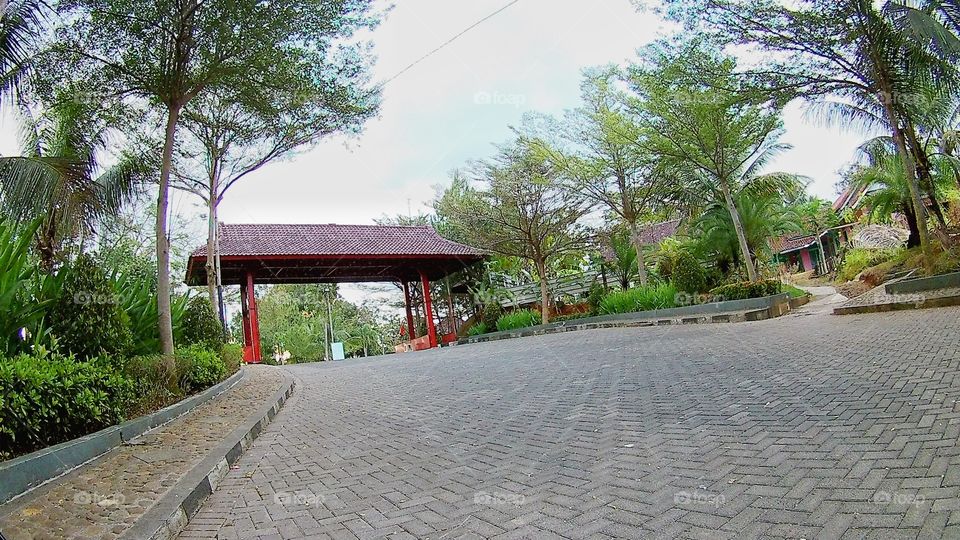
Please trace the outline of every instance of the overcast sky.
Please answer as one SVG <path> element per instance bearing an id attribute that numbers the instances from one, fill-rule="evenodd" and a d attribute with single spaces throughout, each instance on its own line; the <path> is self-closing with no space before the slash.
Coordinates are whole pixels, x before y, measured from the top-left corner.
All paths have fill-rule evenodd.
<path id="1" fill-rule="evenodd" d="M 434 195 L 434 186 L 447 182 L 449 171 L 471 159 L 489 156 L 495 144 L 509 139 L 509 126 L 518 124 L 524 111 L 537 111 L 558 114 L 577 105 L 583 68 L 633 59 L 638 48 L 664 32 L 664 24 L 652 14 L 637 13 L 628 0 L 521 0 L 386 85 L 380 117 L 369 122 L 360 138 L 349 141 L 330 139 L 309 152 L 282 163 L 271 165 L 234 187 L 222 205 L 221 216 L 225 222 L 263 222 L 368 223 L 382 215 L 422 211 Z M 384 80 L 473 23 L 506 4 L 506 0 L 403 0 L 391 11 L 383 24 L 371 34 L 378 58 L 374 73 L 377 80 Z M 787 110 L 785 141 L 795 147 L 770 167 L 812 177 L 810 192 L 832 200 L 838 171 L 850 159 L 862 136 L 822 128 L 807 122 L 798 106 Z"/>

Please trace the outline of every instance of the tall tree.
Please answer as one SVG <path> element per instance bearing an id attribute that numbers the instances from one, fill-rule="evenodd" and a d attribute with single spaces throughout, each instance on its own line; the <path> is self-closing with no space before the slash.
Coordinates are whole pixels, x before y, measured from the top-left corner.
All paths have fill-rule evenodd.
<path id="1" fill-rule="evenodd" d="M 6 100 L 16 98 L 21 86 L 29 75 L 34 62 L 34 56 L 41 32 L 47 9 L 45 2 L 38 0 L 6 0 L 0 4 L 0 99 Z"/>
<path id="2" fill-rule="evenodd" d="M 64 5 L 65 15 L 51 63 L 65 76 L 82 76 L 94 87 L 103 87 L 105 96 L 137 99 L 158 105 L 163 115 L 163 144 L 160 161 L 156 230 L 157 244 L 159 325 L 163 354 L 171 355 L 174 347 L 170 309 L 169 247 L 166 239 L 170 180 L 177 128 L 184 108 L 194 99 L 215 88 L 284 87 L 294 65 L 311 74 L 332 69 L 362 69 L 363 44 L 349 45 L 344 42 L 358 29 L 375 23 L 369 12 L 371 0 L 202 0 L 75 0 Z"/>
<path id="3" fill-rule="evenodd" d="M 749 280 L 756 281 L 759 276 L 736 201 L 746 194 L 768 194 L 794 190 L 800 181 L 796 175 L 778 172 L 763 173 L 769 160 L 788 147 L 778 141 L 782 128 L 778 109 L 758 94 L 739 91 L 734 60 L 716 58 L 697 43 L 679 51 L 666 51 L 658 45 L 647 50 L 648 65 L 633 67 L 631 79 L 639 96 L 634 105 L 636 111 L 651 127 L 650 146 L 657 154 L 659 166 L 674 168 L 680 181 L 671 184 L 671 197 L 681 205 L 700 209 L 718 203 L 727 209 Z"/>
<path id="4" fill-rule="evenodd" d="M 178 147 L 177 163 L 174 169 L 174 186 L 200 196 L 207 206 L 208 224 L 206 274 L 211 305 L 219 306 L 220 317 L 224 319 L 221 285 L 219 281 L 219 258 L 217 237 L 218 209 L 228 190 L 239 181 L 273 161 L 280 160 L 308 147 L 324 136 L 334 133 L 354 132 L 376 111 L 378 93 L 364 87 L 363 70 L 354 71 L 352 78 L 328 73 L 314 73 L 292 70 L 287 77 L 300 79 L 294 84 L 279 88 L 265 88 L 254 86 L 237 89 L 217 88 L 197 98 L 185 108 L 182 121 L 189 134 Z"/>
<path id="5" fill-rule="evenodd" d="M 895 18 L 904 2 L 861 0 L 813 0 L 797 3 L 784 3 L 777 0 L 667 0 L 668 9 L 685 20 L 692 28 L 717 34 L 723 41 L 750 45 L 767 56 L 761 66 L 745 73 L 767 88 L 783 92 L 784 98 L 801 97 L 816 100 L 829 95 L 831 116 L 844 125 L 881 125 L 890 133 L 903 165 L 917 221 L 926 269 L 930 270 L 932 263 L 926 208 L 922 199 L 923 166 L 913 134 L 916 122 L 914 105 L 918 88 L 931 88 L 948 93 L 957 88 L 957 71 L 955 63 L 935 49 L 932 40 L 917 40 L 913 34 L 898 27 Z M 921 2 L 921 4 L 949 6 L 955 2 Z"/>
<path id="6" fill-rule="evenodd" d="M 474 188 L 466 177 L 455 174 L 451 186 L 434 202 L 437 213 L 447 221 L 457 236 L 472 244 L 504 255 L 524 258 L 532 263 L 540 283 L 542 320 L 546 324 L 550 319 L 551 295 L 549 284 L 551 263 L 566 254 L 586 247 L 586 232 L 577 222 L 587 213 L 588 207 L 579 196 L 561 186 L 555 169 L 543 156 L 521 141 L 516 141 L 509 145 L 501 147 L 496 158 L 476 164 L 473 181 L 479 186 Z"/>
<path id="7" fill-rule="evenodd" d="M 539 140 L 539 146 L 559 169 L 568 186 L 591 201 L 604 206 L 627 226 L 636 255 L 638 277 L 642 286 L 648 282 L 644 250 L 639 227 L 642 219 L 651 214 L 659 203 L 660 191 L 666 180 L 666 169 L 656 167 L 652 154 L 645 149 L 646 132 L 628 112 L 626 93 L 616 87 L 619 78 L 616 69 L 608 68 L 600 71 L 589 73 L 581 86 L 583 105 L 567 113 L 558 130 L 565 143 L 564 148 L 553 148 L 543 140 Z"/>

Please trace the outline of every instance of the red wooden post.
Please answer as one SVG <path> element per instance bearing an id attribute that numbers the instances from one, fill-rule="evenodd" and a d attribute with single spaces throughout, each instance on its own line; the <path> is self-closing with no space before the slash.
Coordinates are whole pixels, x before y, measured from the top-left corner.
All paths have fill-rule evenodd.
<path id="1" fill-rule="evenodd" d="M 413 318 L 409 286 L 408 282 L 404 281 L 402 282 L 405 301 L 408 336 L 410 340 L 416 339 L 416 331 Z"/>
<path id="2" fill-rule="evenodd" d="M 260 342 L 259 327 L 254 284 L 253 273 L 248 271 L 246 275 L 247 279 L 246 287 L 248 312 L 249 314 L 250 338 L 250 343 L 252 355 L 250 363 L 260 363 L 262 359 L 260 347 Z"/>
<path id="3" fill-rule="evenodd" d="M 431 348 L 436 347 L 438 343 L 437 339 L 436 330 L 433 318 L 433 314 L 429 280 L 426 274 L 422 270 L 420 272 L 423 288 L 425 313 L 427 325 L 427 329 L 430 345 Z"/>
<path id="4" fill-rule="evenodd" d="M 252 342 L 250 330 L 250 316 L 247 298 L 247 287 L 245 283 L 241 283 L 241 295 L 240 293 L 242 321 L 243 341 L 244 345 L 243 350 L 243 358 L 244 362 L 251 362 L 253 359 Z"/>

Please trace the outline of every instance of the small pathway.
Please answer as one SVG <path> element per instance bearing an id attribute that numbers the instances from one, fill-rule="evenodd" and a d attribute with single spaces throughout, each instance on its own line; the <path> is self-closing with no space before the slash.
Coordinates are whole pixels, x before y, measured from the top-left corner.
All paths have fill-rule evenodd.
<path id="1" fill-rule="evenodd" d="M 236 386 L 181 417 L 107 453 L 99 458 L 19 498 L 0 506 L 0 531 L 10 540 L 117 538 L 151 508 L 183 477 L 269 397 L 281 387 L 283 371 L 269 366 L 247 366 L 245 376 Z"/>

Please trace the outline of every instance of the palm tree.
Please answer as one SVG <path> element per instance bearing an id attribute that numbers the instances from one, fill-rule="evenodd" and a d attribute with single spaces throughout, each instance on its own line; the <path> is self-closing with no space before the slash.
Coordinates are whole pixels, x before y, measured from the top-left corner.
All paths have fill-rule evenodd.
<path id="1" fill-rule="evenodd" d="M 751 257 L 755 260 L 762 260 L 769 255 L 769 241 L 789 233 L 801 230 L 800 216 L 784 205 L 781 197 L 774 195 L 758 195 L 744 190 L 736 198 L 736 202 Z M 709 206 L 694 224 L 700 250 L 710 254 L 715 260 L 717 268 L 726 273 L 742 264 L 742 253 L 739 248 L 738 239 L 731 222 L 731 216 L 724 203 L 716 202 Z"/>
<path id="2" fill-rule="evenodd" d="M 46 6 L 44 2 L 36 0 L 12 1 L 0 3 L 0 98 L 16 97 L 23 83 L 31 70 L 34 50 L 39 36 Z"/>
<path id="3" fill-rule="evenodd" d="M 632 79 L 640 97 L 635 105 L 636 113 L 651 126 L 650 149 L 658 158 L 659 166 L 671 169 L 678 180 L 670 188 L 669 198 L 693 217 L 699 209 L 720 205 L 728 211 L 731 230 L 736 236 L 740 254 L 737 258 L 745 267 L 749 281 L 757 281 L 758 274 L 737 201 L 745 197 L 792 193 L 802 184 L 800 176 L 781 172 L 764 172 L 771 160 L 789 147 L 778 140 L 782 130 L 779 112 L 758 93 L 738 90 L 741 82 L 735 72 L 735 62 L 729 58 L 718 58 L 698 42 L 681 51 L 650 52 L 654 63 L 650 69 L 634 68 Z"/>
<path id="4" fill-rule="evenodd" d="M 52 106 L 37 119 L 25 118 L 23 134 L 23 156 L 0 157 L 0 204 L 5 212 L 21 223 L 39 219 L 41 224 L 34 237 L 42 268 L 52 270 L 67 248 L 94 230 L 98 221 L 119 211 L 120 207 L 135 196 L 149 174 L 142 158 L 130 151 L 122 152 L 111 167 L 104 170 L 97 163 L 105 148 L 110 126 L 93 114 L 90 105 L 67 101 Z"/>
<path id="5" fill-rule="evenodd" d="M 864 158 L 864 165 L 852 173 L 852 183 L 859 189 L 866 190 L 867 194 L 863 197 L 860 207 L 868 211 L 868 219 L 872 220 L 877 219 L 886 221 L 896 214 L 902 215 L 910 232 L 906 246 L 913 247 L 921 245 L 921 237 L 920 224 L 915 213 L 911 194 L 901 156 L 893 151 L 889 140 L 875 139 L 861 147 L 861 152 Z M 937 173 L 934 180 L 935 189 L 941 190 L 952 184 L 949 167 L 938 166 L 934 169 Z M 942 159 L 935 163 L 942 164 Z"/>

